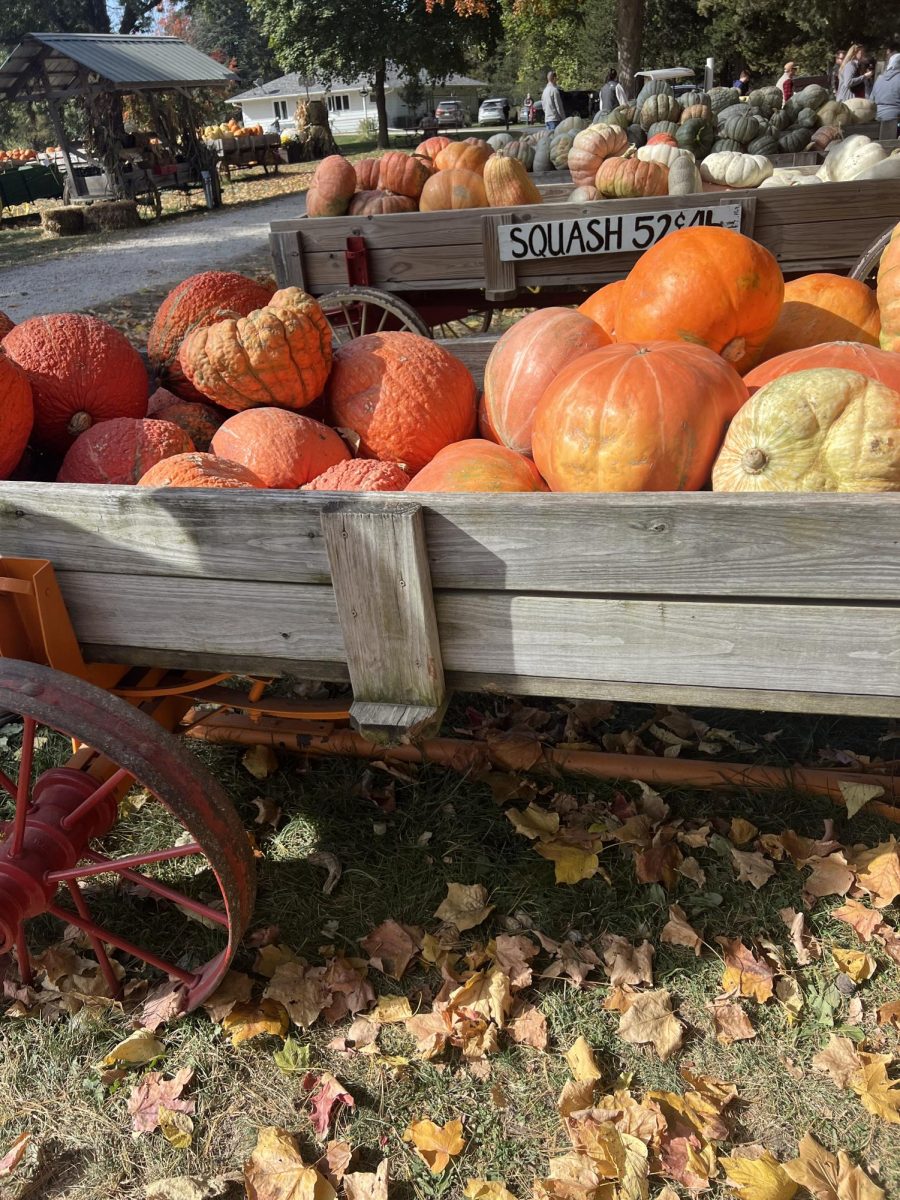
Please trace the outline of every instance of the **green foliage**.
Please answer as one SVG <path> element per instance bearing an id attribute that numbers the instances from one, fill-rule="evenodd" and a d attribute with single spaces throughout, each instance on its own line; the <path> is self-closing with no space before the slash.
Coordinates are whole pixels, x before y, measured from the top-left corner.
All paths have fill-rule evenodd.
<path id="1" fill-rule="evenodd" d="M 187 39 L 200 50 L 223 62 L 234 65 L 245 84 L 251 84 L 255 78 L 271 79 L 279 73 L 278 63 L 258 22 L 252 18 L 247 0 L 188 0 L 187 9 L 191 18 Z"/>

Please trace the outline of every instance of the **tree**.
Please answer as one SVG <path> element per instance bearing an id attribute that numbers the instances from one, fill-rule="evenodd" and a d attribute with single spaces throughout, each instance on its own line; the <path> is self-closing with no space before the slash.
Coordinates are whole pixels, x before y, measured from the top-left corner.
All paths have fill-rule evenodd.
<path id="1" fill-rule="evenodd" d="M 454 9 L 438 5 L 427 11 L 428 0 L 344 0 L 336 4 L 324 4 L 319 0 L 249 0 L 251 14 L 257 15 L 282 68 L 322 82 L 363 77 L 370 79 L 378 118 L 378 146 L 388 146 L 388 129 L 385 88 L 388 66 L 393 65 L 407 80 L 422 71 L 437 82 L 467 67 L 467 54 L 491 49 L 500 34 L 499 12 L 496 6 L 463 18 Z"/>
<path id="2" fill-rule="evenodd" d="M 627 93 L 631 94 L 635 72 L 640 68 L 644 26 L 645 4 L 644 0 L 617 0 L 616 37 L 618 52 L 618 71 L 621 82 Z"/>
<path id="3" fill-rule="evenodd" d="M 0 5 L 0 45 L 12 48 L 29 32 L 81 32 L 129 34 L 146 30 L 151 22 L 153 12 L 159 6 L 159 0 L 125 0 L 118 12 L 118 18 L 114 25 L 105 0 L 13 0 Z"/>

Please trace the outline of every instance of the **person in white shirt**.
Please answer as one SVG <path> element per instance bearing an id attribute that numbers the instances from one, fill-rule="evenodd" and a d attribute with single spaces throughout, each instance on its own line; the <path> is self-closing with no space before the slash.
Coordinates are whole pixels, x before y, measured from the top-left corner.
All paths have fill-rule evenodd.
<path id="1" fill-rule="evenodd" d="M 564 110 L 561 92 L 557 85 L 557 76 L 555 71 L 551 70 L 547 76 L 547 84 L 542 95 L 543 114 L 545 125 L 548 131 L 552 132 L 564 118 Z"/>

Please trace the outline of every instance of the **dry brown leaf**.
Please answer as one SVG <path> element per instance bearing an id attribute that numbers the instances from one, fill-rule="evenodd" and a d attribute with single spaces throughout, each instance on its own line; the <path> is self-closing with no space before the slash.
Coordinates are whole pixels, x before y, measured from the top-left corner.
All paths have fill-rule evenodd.
<path id="1" fill-rule="evenodd" d="M 388 1160 L 381 1161 L 374 1173 L 364 1172 L 354 1172 L 346 1174 L 343 1179 L 343 1185 L 345 1200 L 388 1200 Z"/>
<path id="2" fill-rule="evenodd" d="M 853 817 L 871 800 L 884 795 L 884 787 L 877 784 L 861 783 L 856 783 L 840 780 L 838 786 L 845 803 L 848 819 Z"/>
<path id="3" fill-rule="evenodd" d="M 893 902 L 900 893 L 900 847 L 895 837 L 891 836 L 889 840 L 871 849 L 867 849 L 854 857 L 853 865 L 858 874 L 857 881 L 860 887 L 874 897 L 877 904 L 882 907 Z"/>
<path id="4" fill-rule="evenodd" d="M 713 1019 L 717 1040 L 725 1046 L 737 1041 L 754 1039 L 758 1034 L 744 1009 L 734 1002 L 721 1000 L 706 1005 Z"/>
<path id="5" fill-rule="evenodd" d="M 322 1011 L 325 1018 L 331 1025 L 370 1007 L 375 999 L 374 989 L 366 977 L 366 965 L 364 960 L 347 958 L 341 954 L 327 960 L 322 980 L 325 990 L 331 993 L 331 1003 Z"/>
<path id="6" fill-rule="evenodd" d="M 730 851 L 734 865 L 737 871 L 737 881 L 750 883 L 757 891 L 768 882 L 775 873 L 775 864 L 758 851 L 741 851 L 732 847 Z"/>
<path id="7" fill-rule="evenodd" d="M 284 1037 L 290 1025 L 290 1019 L 287 1011 L 283 1005 L 274 999 L 264 999 L 257 1003 L 236 1004 L 222 1022 L 223 1030 L 229 1034 L 232 1046 L 236 1046 L 247 1040 L 264 1035 Z"/>
<path id="8" fill-rule="evenodd" d="M 141 1007 L 140 1011 L 133 1023 L 139 1027 L 154 1031 L 161 1025 L 182 1015 L 184 1011 L 186 989 L 183 983 L 167 980 L 149 992 Z"/>
<path id="9" fill-rule="evenodd" d="M 656 1195 L 655 1200 L 680 1200 L 679 1194 L 673 1188 L 667 1185 Z"/>
<path id="10" fill-rule="evenodd" d="M 670 994 L 665 988 L 636 995 L 627 1011 L 621 1015 L 618 1033 L 624 1040 L 632 1044 L 652 1043 L 663 1062 L 681 1047 L 684 1029 L 672 1010 Z"/>
<path id="11" fill-rule="evenodd" d="M 780 915 L 789 929 L 798 964 L 802 966 L 807 965 L 821 956 L 821 946 L 805 930 L 805 916 L 803 912 L 797 912 L 792 908 L 780 909 Z"/>
<path id="12" fill-rule="evenodd" d="M 345 1141 L 332 1140 L 327 1143 L 324 1154 L 314 1165 L 317 1169 L 335 1189 L 339 1188 L 352 1158 L 353 1150 L 349 1143 Z"/>
<path id="13" fill-rule="evenodd" d="M 537 839 L 541 841 L 549 841 L 558 833 L 560 825 L 560 818 L 558 813 L 546 810 L 532 802 L 523 810 L 512 808 L 506 810 L 505 815 L 519 834 L 531 839 Z"/>
<path id="14" fill-rule="evenodd" d="M 613 987 L 653 984 L 653 966 L 654 948 L 649 941 L 644 941 L 640 946 L 635 946 L 625 938 L 617 935 L 604 934 L 601 939 L 601 950 L 605 970 Z"/>
<path id="15" fill-rule="evenodd" d="M 370 965 L 393 979 L 401 979 L 413 957 L 418 953 L 422 945 L 422 930 L 417 927 L 400 924 L 392 919 L 384 922 L 371 931 L 359 944 L 369 957 Z"/>
<path id="16" fill-rule="evenodd" d="M 452 925 L 461 932 L 471 929 L 482 923 L 493 910 L 494 906 L 487 904 L 488 894 L 487 889 L 481 884 L 468 885 L 457 883 L 447 883 L 447 895 L 433 915 Z"/>
<path id="17" fill-rule="evenodd" d="M 469 1178 L 463 1195 L 467 1200 L 516 1200 L 512 1193 L 508 1190 L 503 1182 Z"/>
<path id="18" fill-rule="evenodd" d="M 403 1136 L 404 1141 L 412 1142 L 416 1150 L 433 1174 L 440 1174 L 447 1166 L 451 1158 L 461 1153 L 465 1146 L 461 1119 L 453 1119 L 442 1127 L 427 1118 L 410 1124 Z"/>
<path id="19" fill-rule="evenodd" d="M 697 885 L 701 890 L 705 887 L 706 881 L 706 875 L 700 866 L 696 858 L 692 857 L 685 857 L 678 868 L 678 874 L 689 879 Z"/>
<path id="20" fill-rule="evenodd" d="M 589 1115 L 599 1123 L 612 1123 L 621 1134 L 627 1133 L 637 1138 L 657 1152 L 667 1129 L 666 1121 L 658 1104 L 648 1097 L 638 1102 L 627 1089 L 619 1088 L 614 1093 L 601 1096 L 595 1101 Z"/>
<path id="21" fill-rule="evenodd" d="M 300 1028 L 309 1028 L 332 1001 L 333 995 L 327 984 L 325 967 L 311 967 L 303 960 L 285 962 L 276 969 L 263 994 L 264 998 L 282 1004 L 293 1022 Z"/>
<path id="22" fill-rule="evenodd" d="M 355 1102 L 352 1096 L 334 1075 L 327 1072 L 308 1072 L 301 1081 L 301 1088 L 307 1095 L 310 1111 L 310 1119 L 314 1129 L 320 1137 L 325 1137 L 331 1124 L 335 1106 L 339 1105 L 351 1109 L 355 1107 Z"/>
<path id="23" fill-rule="evenodd" d="M 793 1024 L 802 1010 L 804 1003 L 803 993 L 797 980 L 792 976 L 787 975 L 778 979 L 775 989 L 775 995 L 783 1009 L 789 1024 Z"/>
<path id="24" fill-rule="evenodd" d="M 855 982 L 859 983 L 871 978 L 875 971 L 877 964 L 872 956 L 862 951 L 832 947 L 831 954 L 839 970 Z"/>
<path id="25" fill-rule="evenodd" d="M 211 1020 L 218 1024 L 222 1022 L 225 1018 L 238 1003 L 247 1003 L 250 999 L 252 992 L 252 981 L 249 976 L 241 972 L 229 971 L 225 976 L 218 988 L 204 1003 L 202 1007 L 208 1014 Z"/>
<path id="26" fill-rule="evenodd" d="M 683 855 L 674 841 L 666 840 L 668 827 L 664 827 L 655 836 L 650 846 L 645 850 L 635 853 L 635 871 L 637 880 L 642 883 L 661 883 L 670 891 L 676 886 L 678 870 L 683 861 Z"/>
<path id="27" fill-rule="evenodd" d="M 690 1191 L 708 1191 L 710 1179 L 717 1174 L 717 1165 L 715 1152 L 712 1147 L 693 1134 L 669 1138 L 659 1156 L 664 1173 Z"/>
<path id="28" fill-rule="evenodd" d="M 739 847 L 751 841 L 758 835 L 759 831 L 757 827 L 751 822 L 741 817 L 732 818 L 728 837 L 734 845 Z"/>
<path id="29" fill-rule="evenodd" d="M 583 880 L 591 878 L 597 874 L 600 868 L 598 854 L 592 850 L 576 845 L 555 841 L 550 841 L 534 845 L 538 854 L 554 863 L 556 884 L 575 884 Z"/>
<path id="30" fill-rule="evenodd" d="M 689 922 L 683 909 L 678 904 L 671 904 L 668 911 L 669 918 L 661 933 L 661 943 L 666 944 L 681 946 L 691 949 L 696 956 L 700 956 L 702 948 L 702 940 L 699 935 Z"/>
<path id="31" fill-rule="evenodd" d="M 508 975 L 512 989 L 528 987 L 532 981 L 533 973 L 530 961 L 539 953 L 539 946 L 527 936 L 520 934 L 513 935 L 501 934 L 496 937 L 489 948 L 498 967 Z"/>
<path id="32" fill-rule="evenodd" d="M 171 1110 L 161 1103 L 158 1108 L 158 1118 L 160 1130 L 167 1141 L 177 1149 L 187 1149 L 192 1143 L 194 1124 L 192 1118 L 185 1112 Z"/>
<path id="33" fill-rule="evenodd" d="M 804 890 L 808 895 L 818 898 L 830 895 L 845 895 L 854 882 L 854 874 L 849 868 L 843 852 L 837 852 L 825 858 L 813 859 L 813 870 L 804 883 Z"/>
<path id="34" fill-rule="evenodd" d="M 149 1029 L 141 1028 L 119 1043 L 100 1061 L 99 1068 L 112 1067 L 120 1064 L 143 1065 L 165 1053 L 165 1047 Z"/>
<path id="35" fill-rule="evenodd" d="M 677 834 L 678 841 L 690 848 L 694 849 L 705 848 L 708 846 L 712 827 L 709 823 L 705 823 L 700 826 L 693 829 L 685 830 L 679 830 Z"/>
<path id="36" fill-rule="evenodd" d="M 545 1050 L 548 1042 L 548 1033 L 546 1017 L 534 1004 L 524 1004 L 514 1010 L 514 1014 L 507 1027 L 507 1032 L 511 1039 L 518 1044 L 528 1045 L 539 1050 Z"/>
<path id="37" fill-rule="evenodd" d="M 812 1057 L 812 1066 L 815 1071 L 828 1075 L 839 1088 L 849 1088 L 851 1079 L 859 1072 L 863 1064 L 855 1044 L 850 1039 L 832 1034 L 825 1048 Z"/>
<path id="38" fill-rule="evenodd" d="M 336 1192 L 329 1182 L 313 1167 L 305 1164 L 293 1138 L 286 1130 L 276 1127 L 264 1127 L 259 1130 L 257 1144 L 244 1167 L 244 1180 L 249 1200 L 336 1200 Z"/>
<path id="39" fill-rule="evenodd" d="M 599 1079 L 602 1073 L 597 1066 L 592 1049 L 589 1044 L 583 1036 L 579 1036 L 566 1053 L 565 1056 L 575 1081 L 584 1082 Z"/>
<path id="40" fill-rule="evenodd" d="M 28 1132 L 24 1132 L 17 1136 L 5 1154 L 0 1159 L 0 1179 L 8 1176 L 15 1171 L 25 1154 L 30 1143 L 32 1135 Z"/>
<path id="41" fill-rule="evenodd" d="M 841 906 L 833 910 L 830 915 L 834 919 L 841 921 L 849 925 L 864 942 L 869 942 L 872 938 L 875 931 L 882 921 L 882 914 L 879 910 L 867 907 L 857 900 L 849 899 Z"/>
<path id="42" fill-rule="evenodd" d="M 375 1008 L 367 1014 L 367 1020 L 375 1025 L 380 1025 L 404 1022 L 410 1019 L 413 1015 L 408 997 L 404 995 L 383 995 L 378 998 Z"/>
<path id="43" fill-rule="evenodd" d="M 179 1070 L 171 1080 L 164 1080 L 161 1072 L 148 1072 L 133 1089 L 127 1101 L 127 1110 L 132 1117 L 134 1130 L 138 1132 L 152 1132 L 159 1124 L 159 1109 L 160 1105 L 171 1111 L 178 1111 L 192 1114 L 195 1109 L 195 1101 L 182 1099 L 182 1092 L 193 1077 L 193 1068 L 186 1067 Z"/>
<path id="44" fill-rule="evenodd" d="M 885 1003 L 877 1008 L 877 1022 L 879 1026 L 889 1025 L 900 1028 L 900 999 Z"/>
<path id="45" fill-rule="evenodd" d="M 774 988 L 774 972 L 768 963 L 758 957 L 738 939 L 730 939 L 720 936 L 715 939 L 722 946 L 725 965 L 722 981 L 722 991 L 727 992 L 737 992 L 742 995 L 754 999 L 761 1004 L 766 1002 L 772 996 Z"/>
<path id="46" fill-rule="evenodd" d="M 806 1189 L 815 1200 L 885 1200 L 885 1193 L 869 1179 L 860 1167 L 853 1165 L 847 1154 L 841 1150 L 836 1157 L 818 1142 L 809 1132 L 800 1141 L 797 1158 L 784 1164 L 785 1171 L 798 1184 Z"/>
<path id="47" fill-rule="evenodd" d="M 887 1069 L 888 1056 L 861 1054 L 862 1066 L 850 1080 L 850 1086 L 858 1094 L 863 1105 L 867 1110 L 888 1123 L 900 1125 L 900 1082 L 888 1078 Z"/>
<path id="48" fill-rule="evenodd" d="M 279 967 L 290 962 L 305 962 L 295 952 L 288 947 L 277 943 L 267 943 L 260 947 L 254 961 L 253 970 L 256 974 L 271 978 Z"/>
<path id="49" fill-rule="evenodd" d="M 719 1158 L 719 1165 L 725 1170 L 729 1184 L 741 1200 L 790 1200 L 797 1193 L 798 1185 L 788 1174 L 785 1169 L 768 1151 L 764 1151 L 757 1159 L 736 1156 Z"/>
<path id="50" fill-rule="evenodd" d="M 430 1013 L 414 1016 L 406 1022 L 406 1029 L 417 1043 L 416 1047 L 418 1055 L 427 1060 L 434 1058 L 446 1048 L 451 1034 L 451 1023 L 449 1015 L 442 1011 L 434 1011 Z"/>
<path id="51" fill-rule="evenodd" d="M 557 1101 L 557 1110 L 564 1121 L 574 1113 L 578 1113 L 591 1107 L 596 1093 L 596 1081 L 592 1080 L 579 1082 L 574 1080 L 567 1080 Z"/>

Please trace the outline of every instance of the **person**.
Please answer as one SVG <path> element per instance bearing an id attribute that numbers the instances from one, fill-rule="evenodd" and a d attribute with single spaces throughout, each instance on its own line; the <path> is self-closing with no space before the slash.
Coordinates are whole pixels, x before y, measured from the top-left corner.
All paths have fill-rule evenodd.
<path id="1" fill-rule="evenodd" d="M 846 52 L 839 76 L 839 82 L 836 97 L 839 102 L 864 95 L 865 90 L 867 73 L 871 76 L 862 65 L 866 49 L 860 44 L 853 44 Z"/>
<path id="2" fill-rule="evenodd" d="M 900 44 L 893 42 L 888 44 L 886 51 L 886 66 L 885 71 L 900 68 Z"/>
<path id="3" fill-rule="evenodd" d="M 606 83 L 601 87 L 599 95 L 600 109 L 605 112 L 611 112 L 615 107 L 627 105 L 627 96 L 624 88 L 618 80 L 618 75 L 616 69 L 609 69 Z"/>
<path id="4" fill-rule="evenodd" d="M 782 92 L 785 103 L 790 99 L 793 93 L 793 78 L 796 72 L 795 62 L 791 61 L 785 64 L 783 74 L 777 81 L 775 86 L 779 88 Z"/>
<path id="5" fill-rule="evenodd" d="M 505 127 L 506 131 L 509 132 L 510 116 L 510 108 L 508 99 L 504 99 L 502 110 Z"/>
<path id="6" fill-rule="evenodd" d="M 524 101 L 524 107 L 526 115 L 526 123 L 531 126 L 534 122 L 534 102 L 530 92 L 526 94 Z"/>
<path id="7" fill-rule="evenodd" d="M 889 54 L 886 69 L 874 83 L 870 98 L 877 106 L 876 117 L 878 121 L 900 122 L 900 53 L 888 47 Z"/>
<path id="8" fill-rule="evenodd" d="M 564 109 L 561 91 L 557 85 L 557 75 L 554 70 L 550 70 L 547 75 L 547 84 L 542 94 L 543 113 L 545 125 L 548 131 L 552 132 L 564 118 Z"/>
<path id="9" fill-rule="evenodd" d="M 748 95 L 750 88 L 750 73 L 746 68 L 741 71 L 739 76 L 733 83 L 732 87 L 742 96 Z"/>
<path id="10" fill-rule="evenodd" d="M 870 56 L 862 61 L 863 73 L 862 72 L 863 85 L 862 93 L 855 93 L 860 94 L 869 99 L 874 85 L 877 66 L 877 60 Z"/>
<path id="11" fill-rule="evenodd" d="M 835 52 L 834 61 L 829 74 L 829 84 L 830 90 L 834 93 L 838 91 L 840 71 L 843 64 L 845 53 L 842 49 Z"/>
<path id="12" fill-rule="evenodd" d="M 280 134 L 281 130 L 280 119 L 276 116 L 271 128 L 271 132 L 276 134 Z"/>

